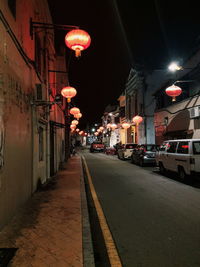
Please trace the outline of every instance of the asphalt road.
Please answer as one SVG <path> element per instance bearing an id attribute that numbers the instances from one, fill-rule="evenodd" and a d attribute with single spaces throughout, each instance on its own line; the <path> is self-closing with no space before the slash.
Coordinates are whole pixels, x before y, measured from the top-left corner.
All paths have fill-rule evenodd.
<path id="1" fill-rule="evenodd" d="M 131 164 L 130 161 L 121 161 L 115 156 L 106 155 L 102 153 L 90 153 L 86 151 L 83 154 L 87 162 L 94 186 L 118 250 L 123 266 L 130 267 L 200 267 L 200 188 L 189 185 L 176 180 L 172 173 L 168 177 L 163 176 L 156 172 L 154 167 L 141 167 Z"/>

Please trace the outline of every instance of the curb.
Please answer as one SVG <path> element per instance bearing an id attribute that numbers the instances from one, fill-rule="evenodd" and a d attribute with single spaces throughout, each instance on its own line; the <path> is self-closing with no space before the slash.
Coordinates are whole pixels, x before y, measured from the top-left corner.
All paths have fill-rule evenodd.
<path id="1" fill-rule="evenodd" d="M 82 235 L 83 249 L 83 266 L 88 267 L 95 267 L 94 253 L 93 248 L 92 238 L 89 217 L 87 202 L 85 187 L 85 183 L 84 179 L 83 168 L 82 158 L 80 155 L 81 167 L 80 181 L 81 191 L 81 199 L 82 219 L 82 229 L 83 237 Z"/>

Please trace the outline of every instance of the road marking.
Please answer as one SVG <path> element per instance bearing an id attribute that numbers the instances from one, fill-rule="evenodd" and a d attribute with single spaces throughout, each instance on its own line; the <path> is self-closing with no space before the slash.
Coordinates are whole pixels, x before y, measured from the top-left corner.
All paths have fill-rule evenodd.
<path id="1" fill-rule="evenodd" d="M 97 213 L 100 224 L 105 242 L 110 263 L 112 267 L 121 267 L 122 265 L 121 261 L 119 256 L 113 239 L 107 223 L 102 209 L 96 193 L 88 167 L 84 156 L 82 156 L 86 172 L 88 179 L 90 189 L 94 203 Z"/>

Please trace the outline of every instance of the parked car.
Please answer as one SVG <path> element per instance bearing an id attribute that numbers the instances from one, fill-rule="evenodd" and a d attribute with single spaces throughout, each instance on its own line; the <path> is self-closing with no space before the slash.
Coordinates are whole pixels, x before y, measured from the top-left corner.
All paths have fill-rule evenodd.
<path id="1" fill-rule="evenodd" d="M 140 144 L 142 145 L 138 145 L 133 151 L 131 155 L 131 162 L 137 164 L 141 165 L 139 166 L 144 166 L 145 164 L 149 164 L 153 165 L 156 164 L 155 155 L 156 157 L 156 151 L 158 151 L 159 147 L 159 145 L 151 144 Z"/>
<path id="2" fill-rule="evenodd" d="M 133 150 L 137 145 L 138 144 L 131 143 L 127 143 L 122 145 L 118 148 L 117 152 L 118 158 L 122 160 L 129 159 L 131 158 L 131 155 Z"/>
<path id="3" fill-rule="evenodd" d="M 156 163 L 159 168 L 161 173 L 163 173 L 167 170 L 173 171 L 177 173 L 178 173 L 180 178 L 183 179 L 187 178 L 187 176 L 192 175 L 190 176 L 197 175 L 200 177 L 200 139 L 181 139 L 177 140 L 170 140 L 163 142 L 163 143 L 160 147 L 159 152 L 156 153 Z"/>
<path id="4" fill-rule="evenodd" d="M 96 151 L 99 152 L 104 152 L 105 148 L 105 145 L 103 143 L 99 142 L 93 142 L 90 147 L 90 151 L 91 153 Z"/>
<path id="5" fill-rule="evenodd" d="M 116 149 L 113 147 L 106 147 L 104 152 L 105 152 L 106 155 L 116 155 L 117 153 Z"/>

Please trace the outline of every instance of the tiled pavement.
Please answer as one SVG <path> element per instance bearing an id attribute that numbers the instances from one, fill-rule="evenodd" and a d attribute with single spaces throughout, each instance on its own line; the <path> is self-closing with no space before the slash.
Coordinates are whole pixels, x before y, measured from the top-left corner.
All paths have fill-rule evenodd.
<path id="1" fill-rule="evenodd" d="M 82 170 L 81 158 L 77 155 L 70 158 L 63 169 L 51 181 L 47 186 L 38 192 L 37 191 L 28 202 L 11 221 L 0 233 L 0 248 L 18 248 L 17 252 L 9 264 L 9 266 L 14 267 L 78 267 L 86 266 L 87 267 L 94 266 L 92 245 L 91 240 L 85 192 L 84 188 Z"/>

